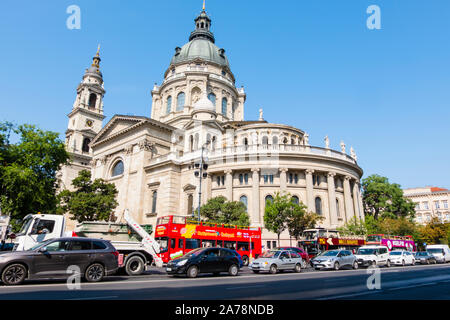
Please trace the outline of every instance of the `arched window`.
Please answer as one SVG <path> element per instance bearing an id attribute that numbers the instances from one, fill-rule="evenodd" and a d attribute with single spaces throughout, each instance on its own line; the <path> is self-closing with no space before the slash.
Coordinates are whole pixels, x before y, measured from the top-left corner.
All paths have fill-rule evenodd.
<path id="1" fill-rule="evenodd" d="M 320 197 L 316 197 L 315 200 L 315 212 L 320 215 L 322 215 L 322 201 Z"/>
<path id="2" fill-rule="evenodd" d="M 266 206 L 268 202 L 273 203 L 273 199 L 274 200 L 272 195 L 267 195 L 265 198 L 265 200 Z"/>
<path id="3" fill-rule="evenodd" d="M 198 150 L 199 146 L 199 134 L 197 133 L 195 134 L 194 143 L 194 150 Z"/>
<path id="4" fill-rule="evenodd" d="M 291 145 L 295 145 L 295 141 L 294 138 L 291 138 Z"/>
<path id="5" fill-rule="evenodd" d="M 169 114 L 171 112 L 172 98 L 170 95 L 167 99 L 166 113 Z"/>
<path id="6" fill-rule="evenodd" d="M 287 144 L 288 140 L 286 137 L 283 139 L 283 144 Z"/>
<path id="7" fill-rule="evenodd" d="M 243 143 L 245 146 L 248 146 L 248 139 L 246 138 L 244 138 Z"/>
<path id="8" fill-rule="evenodd" d="M 208 99 L 212 102 L 215 107 L 216 104 L 216 97 L 214 93 L 209 93 L 208 95 Z"/>
<path id="9" fill-rule="evenodd" d="M 268 137 L 266 136 L 265 135 L 262 139 L 262 144 L 264 145 L 268 145 Z"/>
<path id="10" fill-rule="evenodd" d="M 337 217 L 340 217 L 340 210 L 339 201 L 340 200 L 336 199 L 336 203 Z"/>
<path id="11" fill-rule="evenodd" d="M 213 136 L 212 138 L 211 147 L 213 151 L 216 149 L 216 145 L 217 141 L 216 136 Z"/>
<path id="12" fill-rule="evenodd" d="M 227 100 L 228 99 L 224 98 L 222 100 L 222 114 L 226 116 L 227 114 Z"/>
<path id="13" fill-rule="evenodd" d="M 123 174 L 124 172 L 124 165 L 122 161 L 118 161 L 114 166 L 112 170 L 112 177 L 118 176 Z"/>
<path id="14" fill-rule="evenodd" d="M 243 182 L 243 174 L 239 174 L 239 182 L 242 186 Z"/>
<path id="15" fill-rule="evenodd" d="M 272 144 L 275 145 L 279 144 L 278 143 L 278 137 L 277 136 L 273 136 L 272 140 Z"/>
<path id="16" fill-rule="evenodd" d="M 240 202 L 241 202 L 245 205 L 246 209 L 247 212 L 248 208 L 248 200 L 247 196 L 244 195 L 240 197 Z"/>
<path id="17" fill-rule="evenodd" d="M 176 111 L 182 111 L 184 107 L 185 103 L 185 94 L 184 92 L 180 92 L 177 97 L 177 106 Z"/>
<path id="18" fill-rule="evenodd" d="M 157 199 L 157 191 L 155 191 L 157 190 L 153 191 L 152 198 L 152 211 L 150 212 L 155 213 L 156 213 Z"/>
<path id="19" fill-rule="evenodd" d="M 299 198 L 296 196 L 292 196 L 292 198 L 291 199 L 293 203 L 298 204 L 299 204 Z"/>
<path id="20" fill-rule="evenodd" d="M 88 107 L 90 108 L 88 109 L 95 109 L 96 105 L 97 95 L 93 93 L 91 94 L 90 94 Z"/>
<path id="21" fill-rule="evenodd" d="M 84 138 L 82 146 L 82 152 L 89 152 L 89 145 L 91 141 L 89 138 Z"/>

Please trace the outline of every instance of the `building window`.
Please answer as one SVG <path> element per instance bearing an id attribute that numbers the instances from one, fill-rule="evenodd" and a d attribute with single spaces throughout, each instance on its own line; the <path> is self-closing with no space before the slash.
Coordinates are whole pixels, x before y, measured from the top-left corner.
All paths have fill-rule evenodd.
<path id="1" fill-rule="evenodd" d="M 415 210 L 420 210 L 420 203 L 416 203 L 415 206 Z"/>
<path id="2" fill-rule="evenodd" d="M 239 182 L 241 186 L 243 183 L 243 174 L 239 174 Z"/>
<path id="3" fill-rule="evenodd" d="M 248 183 L 248 175 L 246 172 L 244 175 L 244 181 L 247 186 Z"/>
<path id="4" fill-rule="evenodd" d="M 122 161 L 118 161 L 114 166 L 112 170 L 112 177 L 118 176 L 123 174 L 124 172 L 124 165 Z"/>
<path id="5" fill-rule="evenodd" d="M 271 195 L 267 195 L 265 198 L 265 200 L 266 206 L 268 202 L 273 203 L 273 197 Z"/>
<path id="6" fill-rule="evenodd" d="M 337 216 L 338 218 L 341 217 L 340 212 L 340 208 L 339 201 L 340 200 L 336 199 L 336 204 Z"/>
<path id="7" fill-rule="evenodd" d="M 188 194 L 187 205 L 187 214 L 189 215 L 193 215 L 193 196 L 191 193 L 189 196 Z"/>
<path id="8" fill-rule="evenodd" d="M 440 209 L 439 201 L 435 201 L 434 203 L 435 205 L 435 209 Z"/>
<path id="9" fill-rule="evenodd" d="M 428 202 L 423 202 L 424 210 L 429 210 L 429 207 Z"/>
<path id="10" fill-rule="evenodd" d="M 264 145 L 268 145 L 268 137 L 266 136 L 265 135 L 262 139 L 262 144 Z"/>
<path id="11" fill-rule="evenodd" d="M 208 99 L 212 102 L 215 107 L 216 104 L 216 97 L 214 93 L 209 93 L 208 95 Z"/>
<path id="12" fill-rule="evenodd" d="M 97 95 L 92 93 L 89 98 L 89 103 L 88 105 L 89 109 L 95 109 L 96 105 Z"/>
<path id="13" fill-rule="evenodd" d="M 449 201 L 445 200 L 444 199 L 443 204 L 444 209 L 448 209 L 448 202 Z"/>
<path id="14" fill-rule="evenodd" d="M 82 146 L 82 151 L 85 152 L 89 152 L 89 145 L 91 141 L 89 138 L 84 138 Z"/>
<path id="15" fill-rule="evenodd" d="M 169 114 L 171 112 L 172 98 L 170 95 L 167 99 L 166 113 Z"/>
<path id="16" fill-rule="evenodd" d="M 320 197 L 316 197 L 315 200 L 315 212 L 320 215 L 322 215 L 322 201 Z"/>
<path id="17" fill-rule="evenodd" d="M 157 197 L 157 191 L 155 191 L 157 190 L 153 191 L 152 198 L 152 211 L 150 212 L 155 213 L 156 213 Z"/>
<path id="18" fill-rule="evenodd" d="M 247 212 L 248 209 L 248 200 L 247 196 L 244 195 L 240 197 L 240 202 L 242 202 L 245 206 Z"/>
<path id="19" fill-rule="evenodd" d="M 299 198 L 297 196 L 293 196 L 291 199 L 293 203 L 297 204 L 298 206 L 299 202 Z"/>
<path id="20" fill-rule="evenodd" d="M 176 110 L 178 111 L 182 111 L 184 107 L 185 103 L 185 94 L 186 93 L 182 92 L 178 94 L 177 99 L 177 108 Z"/>
<path id="21" fill-rule="evenodd" d="M 297 184 L 298 184 L 298 174 L 294 174 L 294 183 Z"/>
<path id="22" fill-rule="evenodd" d="M 227 114 L 227 100 L 228 99 L 224 98 L 222 100 L 222 114 L 226 116 Z"/>
<path id="23" fill-rule="evenodd" d="M 277 136 L 273 136 L 272 140 L 272 144 L 274 145 L 278 145 L 278 137 Z"/>

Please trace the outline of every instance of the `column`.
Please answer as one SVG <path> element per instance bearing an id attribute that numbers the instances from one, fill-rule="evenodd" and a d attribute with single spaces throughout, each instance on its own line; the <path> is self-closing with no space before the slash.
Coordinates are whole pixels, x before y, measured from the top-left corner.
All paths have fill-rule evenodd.
<path id="1" fill-rule="evenodd" d="M 212 190 L 212 179 L 210 174 L 209 173 L 206 179 L 205 197 L 203 197 L 202 201 L 205 205 L 210 198 L 211 200 Z"/>
<path id="2" fill-rule="evenodd" d="M 337 217 L 336 198 L 335 187 L 334 178 L 336 174 L 336 173 L 332 172 L 328 172 L 327 177 L 328 192 L 330 220 L 329 219 L 331 227 L 336 227 L 337 225 Z"/>
<path id="3" fill-rule="evenodd" d="M 307 169 L 305 172 L 306 179 L 306 183 L 307 203 L 307 207 L 308 211 L 313 212 L 315 212 L 313 194 L 313 182 L 312 175 L 314 172 L 315 171 L 311 169 Z"/>
<path id="4" fill-rule="evenodd" d="M 282 191 L 286 191 L 287 187 L 286 188 L 287 180 L 287 174 L 288 168 L 281 168 L 279 169 L 280 173 L 280 190 Z"/>
<path id="5" fill-rule="evenodd" d="M 345 176 L 344 181 L 344 195 L 345 209 L 345 213 L 346 221 L 348 222 L 354 216 L 353 209 L 353 205 L 351 197 L 350 182 L 351 177 L 349 176 Z"/>
<path id="6" fill-rule="evenodd" d="M 260 169 L 258 168 L 253 168 L 251 169 L 252 173 L 252 195 L 251 199 L 252 203 L 252 211 L 250 216 L 251 220 L 251 225 L 254 225 L 261 226 L 262 224 L 263 219 L 261 218 L 260 205 L 260 173 L 259 175 Z"/>
<path id="7" fill-rule="evenodd" d="M 358 219 L 360 219 L 360 211 L 358 198 L 359 190 L 359 184 L 356 180 L 353 187 L 353 194 L 354 212 L 354 216 Z"/>
<path id="8" fill-rule="evenodd" d="M 224 171 L 224 172 L 226 175 L 225 179 L 226 191 L 226 197 L 228 201 L 233 201 L 233 179 L 232 170 L 228 170 L 230 169 Z"/>

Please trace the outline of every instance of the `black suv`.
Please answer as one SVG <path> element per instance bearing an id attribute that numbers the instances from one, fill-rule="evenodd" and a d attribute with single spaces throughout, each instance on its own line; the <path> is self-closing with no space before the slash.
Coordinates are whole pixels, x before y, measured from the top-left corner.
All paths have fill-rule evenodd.
<path id="1" fill-rule="evenodd" d="M 26 251 L 16 251 L 0 253 L 0 269 L 1 281 L 7 285 L 17 285 L 22 283 L 26 278 L 30 279 L 47 278 L 68 278 L 72 273 L 68 272 L 69 268 L 74 271 L 79 268 L 82 277 L 90 282 L 94 282 L 101 281 L 105 275 L 114 274 L 118 268 L 118 252 L 110 242 L 105 240 L 76 237 L 71 238 L 62 238 L 52 239 L 39 244 L 32 248 Z"/>
<path id="2" fill-rule="evenodd" d="M 232 276 L 236 276 L 239 271 L 240 262 L 234 251 L 229 249 L 223 248 L 215 247 L 213 248 L 199 248 L 189 252 L 182 257 L 169 262 L 166 267 L 166 272 L 172 275 L 185 274 L 191 278 L 195 278 L 200 273 L 212 273 L 217 276 L 221 272 L 227 272 Z"/>

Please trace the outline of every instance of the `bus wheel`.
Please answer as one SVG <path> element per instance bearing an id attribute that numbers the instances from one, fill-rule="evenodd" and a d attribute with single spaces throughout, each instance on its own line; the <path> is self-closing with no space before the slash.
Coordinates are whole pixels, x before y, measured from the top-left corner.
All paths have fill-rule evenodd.
<path id="1" fill-rule="evenodd" d="M 125 268 L 126 273 L 130 276 L 134 276 L 142 274 L 145 268 L 145 263 L 143 259 L 141 257 L 137 256 L 132 256 L 127 260 Z"/>
<path id="2" fill-rule="evenodd" d="M 249 260 L 248 256 L 244 255 L 242 258 L 243 264 L 244 266 L 248 266 L 249 262 Z"/>

